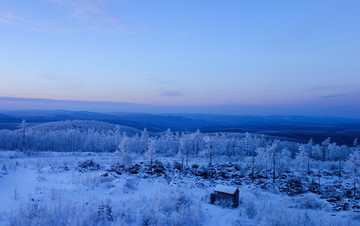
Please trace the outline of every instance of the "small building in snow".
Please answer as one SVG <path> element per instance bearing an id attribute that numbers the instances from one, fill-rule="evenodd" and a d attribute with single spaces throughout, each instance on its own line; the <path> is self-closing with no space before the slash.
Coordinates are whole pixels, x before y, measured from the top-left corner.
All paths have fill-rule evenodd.
<path id="1" fill-rule="evenodd" d="M 239 204 L 239 191 L 237 188 L 230 186 L 221 185 L 217 185 L 214 190 L 214 193 L 211 194 L 210 200 L 211 204 L 221 204 L 219 205 L 230 207 L 237 208 Z"/>

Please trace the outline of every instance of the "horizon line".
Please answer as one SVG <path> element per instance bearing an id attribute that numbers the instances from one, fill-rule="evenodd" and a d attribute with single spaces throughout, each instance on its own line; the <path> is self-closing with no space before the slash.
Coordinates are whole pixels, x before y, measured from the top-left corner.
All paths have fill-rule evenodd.
<path id="1" fill-rule="evenodd" d="M 136 103 L 125 102 L 103 101 L 75 100 L 68 100 L 41 98 L 13 97 L 0 96 L 0 111 L 23 110 L 52 110 L 85 111 L 104 113 L 118 112 L 127 113 L 173 114 L 203 114 L 226 115 L 233 115 L 266 116 L 275 115 L 292 116 L 333 117 L 360 118 L 360 107 L 356 105 L 332 106 L 318 106 L 310 104 L 306 105 L 295 104 L 291 105 L 277 105 L 273 106 L 265 105 L 225 104 L 215 104 L 211 105 L 207 104 L 189 105 L 163 105 Z"/>

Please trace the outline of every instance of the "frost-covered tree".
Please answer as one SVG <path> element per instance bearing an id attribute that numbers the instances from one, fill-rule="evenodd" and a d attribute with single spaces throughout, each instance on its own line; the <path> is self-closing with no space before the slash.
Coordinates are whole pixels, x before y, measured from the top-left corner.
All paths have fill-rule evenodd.
<path id="1" fill-rule="evenodd" d="M 22 140 L 22 144 L 21 148 L 24 149 L 25 149 L 25 145 L 26 133 L 26 120 L 22 120 L 21 126 Z"/>
<path id="2" fill-rule="evenodd" d="M 211 137 L 207 135 L 203 137 L 203 141 L 204 140 L 206 145 L 206 149 L 204 150 L 203 155 L 209 155 L 209 164 L 212 164 L 213 152 L 213 141 L 212 137 Z"/>
<path id="3" fill-rule="evenodd" d="M 198 155 L 199 151 L 199 140 L 201 136 L 200 130 L 198 128 L 196 132 L 192 134 L 193 148 L 193 153 L 195 153 L 195 155 Z"/>
<path id="4" fill-rule="evenodd" d="M 154 156 L 155 154 L 157 149 L 156 145 L 156 141 L 155 138 L 149 138 L 148 144 L 148 148 L 146 152 L 144 153 L 144 157 L 148 160 L 150 161 L 150 167 L 152 171 L 152 169 L 153 162 Z"/>
<path id="5" fill-rule="evenodd" d="M 235 158 L 236 152 L 238 145 L 238 143 L 236 139 L 235 138 L 231 138 L 228 143 L 228 147 L 229 145 L 227 152 L 228 150 L 227 154 L 229 157 L 230 159 L 230 157 Z"/>
<path id="6" fill-rule="evenodd" d="M 121 140 L 120 127 L 119 125 L 116 125 L 114 135 L 113 137 L 115 145 L 116 144 L 120 144 Z M 115 148 L 116 150 L 116 147 Z"/>
<path id="7" fill-rule="evenodd" d="M 166 130 L 164 135 L 165 149 L 165 154 L 167 154 L 171 155 L 171 153 L 174 153 L 174 136 L 170 128 Z"/>
<path id="8" fill-rule="evenodd" d="M 226 134 L 216 134 L 214 141 L 213 152 L 214 155 L 220 156 L 220 159 L 224 160 L 229 159 L 224 156 L 227 155 L 229 147 L 229 140 Z"/>
<path id="9" fill-rule="evenodd" d="M 148 146 L 149 135 L 146 128 L 144 128 L 143 132 L 142 130 L 140 141 L 141 153 L 143 153 L 147 150 Z"/>
<path id="10" fill-rule="evenodd" d="M 275 140 L 272 145 L 268 148 L 268 150 L 270 153 L 272 160 L 272 167 L 273 173 L 272 171 L 273 177 L 273 182 L 275 182 L 276 174 L 276 155 L 277 147 L 278 145 L 276 140 Z"/>
<path id="11" fill-rule="evenodd" d="M 338 161 L 339 165 L 338 166 L 338 173 L 339 179 L 341 176 L 341 165 L 342 161 L 344 161 L 348 155 L 348 149 L 345 145 L 341 146 L 336 145 L 336 143 L 332 143 L 328 145 L 329 154 L 332 160 L 337 161 Z"/>
<path id="12" fill-rule="evenodd" d="M 129 138 L 126 133 L 125 131 L 123 134 L 123 136 L 119 145 L 121 160 L 122 158 L 122 164 L 126 167 L 130 167 L 132 164 L 132 156 L 130 152 L 129 154 L 128 148 Z"/>
<path id="13" fill-rule="evenodd" d="M 312 158 L 316 160 L 320 160 L 322 159 L 323 151 L 322 147 L 320 145 L 316 144 L 317 145 L 313 145 L 312 150 Z"/>
<path id="14" fill-rule="evenodd" d="M 90 129 L 88 129 L 87 138 L 86 145 L 87 143 L 87 150 L 94 152 L 97 151 L 97 147 L 99 135 L 97 131 L 96 131 L 92 128 Z"/>
<path id="15" fill-rule="evenodd" d="M 286 148 L 285 148 L 281 150 L 281 152 L 277 155 L 278 159 L 277 161 L 278 163 L 278 167 L 279 171 L 290 170 L 291 165 L 292 161 L 291 156 L 291 152 Z"/>
<path id="16" fill-rule="evenodd" d="M 180 147 L 178 154 L 179 158 L 180 156 L 182 160 L 182 166 L 183 168 L 184 158 L 184 154 L 186 157 L 186 165 L 188 168 L 189 156 L 189 136 L 187 134 L 183 133 L 182 132 L 180 139 L 179 137 Z"/>
<path id="17" fill-rule="evenodd" d="M 249 133 L 247 132 L 246 131 L 245 136 L 242 140 L 242 142 L 244 147 L 245 155 L 250 156 L 251 156 L 252 153 L 249 152 L 254 149 L 250 146 L 252 146 L 252 139 Z"/>
<path id="18" fill-rule="evenodd" d="M 260 152 L 262 150 L 258 150 L 262 148 L 259 148 L 255 150 L 254 151 L 252 155 L 245 158 L 245 161 L 246 159 L 249 163 L 250 162 L 250 167 L 251 172 L 250 174 L 253 181 L 255 177 L 255 161 L 256 153 Z M 252 159 L 249 161 L 250 160 L 247 159 Z"/>
<path id="19" fill-rule="evenodd" d="M 360 172 L 360 151 L 358 150 L 356 150 L 350 154 L 346 162 L 345 163 L 345 167 L 346 169 L 349 173 L 353 182 L 353 186 L 354 196 L 356 196 L 357 186 L 359 180 Z"/>
<path id="20" fill-rule="evenodd" d="M 307 155 L 309 158 L 313 158 L 313 148 L 314 144 L 313 139 L 310 139 L 307 144 L 304 145 L 305 150 L 307 153 Z"/>
<path id="21" fill-rule="evenodd" d="M 254 176 L 255 168 L 255 157 L 257 153 L 258 152 L 262 150 L 258 150 L 258 149 L 262 149 L 260 148 L 259 147 L 257 150 L 251 149 L 249 149 L 247 153 L 248 153 L 251 158 L 251 178 L 253 179 L 255 175 Z"/>
<path id="22" fill-rule="evenodd" d="M 270 161 L 270 153 L 265 149 L 267 148 L 260 147 L 255 150 L 256 154 L 256 156 L 253 160 L 254 167 L 258 169 L 259 170 L 263 170 L 263 168 L 266 172 L 268 170 L 268 166 Z M 254 174 L 252 171 L 252 175 Z M 254 169 L 255 168 L 251 169 L 254 170 Z"/>
<path id="23" fill-rule="evenodd" d="M 331 141 L 331 138 L 329 137 L 323 141 L 321 145 L 322 147 L 322 161 L 326 161 L 326 156 L 328 151 L 328 147 Z"/>
<path id="24" fill-rule="evenodd" d="M 310 163 L 311 159 L 309 158 L 307 150 L 305 145 L 303 144 L 302 143 L 299 147 L 299 151 L 296 156 L 295 159 L 295 166 L 298 171 L 309 172 L 310 172 Z"/>

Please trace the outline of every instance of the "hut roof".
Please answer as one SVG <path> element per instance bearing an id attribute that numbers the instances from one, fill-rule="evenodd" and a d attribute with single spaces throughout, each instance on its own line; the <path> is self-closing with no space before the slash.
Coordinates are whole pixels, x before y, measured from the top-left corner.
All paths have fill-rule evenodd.
<path id="1" fill-rule="evenodd" d="M 235 193 L 237 189 L 236 187 L 221 185 L 216 185 L 215 189 L 214 189 L 215 191 L 229 194 L 235 194 Z"/>

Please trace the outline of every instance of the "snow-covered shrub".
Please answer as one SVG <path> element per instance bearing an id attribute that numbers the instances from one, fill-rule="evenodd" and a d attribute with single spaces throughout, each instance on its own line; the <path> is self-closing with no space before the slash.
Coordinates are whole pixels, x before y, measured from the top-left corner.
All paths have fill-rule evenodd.
<path id="1" fill-rule="evenodd" d="M 97 209 L 97 214 L 98 220 L 103 221 L 113 221 L 112 208 L 109 203 L 107 203 L 101 202 Z"/>
<path id="2" fill-rule="evenodd" d="M 87 203 L 75 203 L 70 200 L 64 200 L 61 198 L 57 198 L 54 200 L 50 200 L 46 202 L 31 198 L 22 202 L 21 201 L 19 208 L 11 212 L 9 219 L 9 225 L 24 226 L 34 225 L 39 226 L 46 226 L 51 225 L 55 226 L 70 225 L 94 225 L 94 222 L 96 222 L 96 213 L 93 207 Z"/>
<path id="3" fill-rule="evenodd" d="M 246 193 L 246 195 L 242 194 L 241 195 L 239 198 L 240 200 L 239 202 L 241 207 L 240 210 L 244 210 L 245 213 L 248 218 L 252 219 L 256 216 L 257 212 L 256 199 L 254 195 L 255 194 L 250 193 Z"/>
<path id="4" fill-rule="evenodd" d="M 133 191 L 137 189 L 137 183 L 135 179 L 131 178 L 129 179 L 127 179 L 125 184 L 124 185 L 124 189 L 123 187 L 124 193 L 134 192 Z"/>
<path id="5" fill-rule="evenodd" d="M 72 174 L 71 180 L 73 184 L 80 184 L 91 189 L 93 189 L 99 186 L 101 183 L 103 179 L 100 175 L 91 174 L 87 174 L 81 175 L 74 174 L 73 176 Z"/>
<path id="6" fill-rule="evenodd" d="M 230 159 L 229 157 L 225 155 L 221 155 L 219 159 L 220 162 L 223 163 L 227 163 L 231 160 Z"/>
<path id="7" fill-rule="evenodd" d="M 178 170 L 182 170 L 182 164 L 175 160 L 174 159 L 172 166 L 173 164 L 173 168 Z"/>
<path id="8" fill-rule="evenodd" d="M 184 191 L 174 190 L 166 190 L 157 193 L 153 196 L 149 198 L 142 197 L 141 202 L 143 205 L 140 211 L 140 215 L 139 222 L 142 225 L 198 225 L 202 219 L 200 210 L 201 208 L 199 203 L 194 202 L 190 194 Z"/>
<path id="9" fill-rule="evenodd" d="M 91 159 L 92 160 L 87 160 L 83 162 L 79 162 L 79 163 L 77 168 L 79 172 L 95 171 L 99 170 L 100 166 Z"/>
<path id="10" fill-rule="evenodd" d="M 304 190 L 301 178 L 297 177 L 291 177 L 286 181 L 285 192 L 289 195 L 291 196 L 305 192 L 305 190 Z"/>

